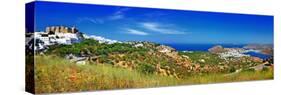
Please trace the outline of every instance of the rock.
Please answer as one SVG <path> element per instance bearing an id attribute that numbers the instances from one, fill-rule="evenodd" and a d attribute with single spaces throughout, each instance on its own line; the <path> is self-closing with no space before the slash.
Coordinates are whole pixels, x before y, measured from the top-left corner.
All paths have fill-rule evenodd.
<path id="1" fill-rule="evenodd" d="M 159 63 L 158 65 L 157 63 L 156 68 L 156 70 L 159 75 L 167 76 L 166 70 L 161 68 Z"/>
<path id="2" fill-rule="evenodd" d="M 183 55 L 181 56 L 188 59 L 189 59 L 189 56 Z"/>
<path id="3" fill-rule="evenodd" d="M 69 54 L 64 57 L 69 60 L 78 58 L 72 54 Z"/>
<path id="4" fill-rule="evenodd" d="M 219 69 L 223 70 L 224 68 L 224 66 L 219 66 Z"/>
<path id="5" fill-rule="evenodd" d="M 134 47 L 141 47 L 145 46 L 141 43 L 134 45 Z"/>
<path id="6" fill-rule="evenodd" d="M 257 57 L 251 57 L 251 60 L 254 62 L 263 62 L 263 60 Z"/>
<path id="7" fill-rule="evenodd" d="M 205 60 L 204 59 L 200 59 L 199 62 L 205 63 Z"/>
<path id="8" fill-rule="evenodd" d="M 76 64 L 81 65 L 85 65 L 86 63 L 86 61 L 84 60 L 80 61 L 77 61 Z"/>
<path id="9" fill-rule="evenodd" d="M 200 64 L 196 64 L 195 63 L 194 68 L 196 71 L 200 70 L 200 66 L 201 68 Z"/>
<path id="10" fill-rule="evenodd" d="M 215 46 L 207 50 L 209 51 L 209 52 L 217 54 L 217 53 L 221 53 L 225 52 L 225 50 L 222 46 L 218 45 Z"/>
<path id="11" fill-rule="evenodd" d="M 159 52 L 166 53 L 172 52 L 176 50 L 175 49 L 168 46 L 162 45 L 158 46 L 156 48 Z"/>
<path id="12" fill-rule="evenodd" d="M 87 58 L 85 57 L 78 57 L 72 54 L 69 54 L 64 57 L 68 60 L 70 60 L 70 62 L 73 62 L 79 65 L 85 65 L 87 60 Z"/>

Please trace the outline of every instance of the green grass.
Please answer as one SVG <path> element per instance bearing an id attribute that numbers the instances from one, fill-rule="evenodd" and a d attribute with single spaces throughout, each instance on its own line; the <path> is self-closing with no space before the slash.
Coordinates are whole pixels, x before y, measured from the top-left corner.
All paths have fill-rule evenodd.
<path id="1" fill-rule="evenodd" d="M 228 82 L 241 81 L 252 80 L 273 79 L 273 70 L 269 69 L 265 71 L 248 71 L 242 72 L 238 74 L 230 76 L 224 76 L 224 74 L 206 74 L 200 75 L 190 76 L 185 79 L 178 79 L 171 77 L 167 77 L 161 76 L 154 74 L 146 74 L 142 73 L 137 70 L 130 70 L 112 66 L 114 65 L 106 64 L 80 65 L 75 64 L 56 56 L 36 56 L 35 59 L 36 63 L 35 68 L 35 93 L 43 93 L 66 92 L 80 91 L 97 90 L 117 89 L 128 88 L 139 88 L 146 87 L 167 86 L 171 86 L 187 84 L 215 83 L 220 82 Z"/>
<path id="2" fill-rule="evenodd" d="M 190 84 L 194 83 L 196 84 L 207 83 L 214 83 L 229 82 L 246 81 L 256 80 L 260 80 L 273 79 L 273 70 L 271 69 L 268 71 L 243 71 L 237 74 L 233 75 L 226 76 L 226 74 L 209 74 L 198 76 L 193 76 L 190 78 L 184 81 L 187 81 L 192 83 Z"/>
<path id="3" fill-rule="evenodd" d="M 196 51 L 195 51 L 191 53 L 185 52 L 187 53 L 183 52 L 181 52 L 178 54 L 185 55 L 189 56 L 191 60 L 195 63 L 206 64 L 214 64 L 216 65 L 224 60 L 220 59 L 218 55 L 210 53 L 211 52 Z M 201 62 L 198 60 L 203 59 L 204 59 L 206 63 Z"/>

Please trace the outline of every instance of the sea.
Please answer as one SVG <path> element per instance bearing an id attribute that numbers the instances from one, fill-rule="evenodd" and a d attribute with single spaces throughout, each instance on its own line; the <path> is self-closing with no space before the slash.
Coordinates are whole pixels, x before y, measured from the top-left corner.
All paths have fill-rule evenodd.
<path id="1" fill-rule="evenodd" d="M 208 51 L 208 49 L 213 47 L 217 45 L 220 45 L 227 48 L 242 48 L 247 44 L 163 44 L 169 46 L 170 46 L 174 48 L 179 51 Z"/>
<path id="2" fill-rule="evenodd" d="M 208 51 L 208 49 L 213 47 L 217 45 L 220 45 L 226 48 L 242 48 L 247 44 L 163 44 L 171 47 L 172 47 L 179 51 Z M 254 57 L 258 57 L 262 59 L 266 59 L 272 56 L 270 55 L 268 55 L 257 52 L 246 52 L 248 53 L 243 53 Z"/>
<path id="3" fill-rule="evenodd" d="M 267 59 L 271 57 L 272 56 L 268 55 L 256 52 L 246 52 L 248 53 L 243 53 L 251 56 L 262 58 L 260 59 Z"/>

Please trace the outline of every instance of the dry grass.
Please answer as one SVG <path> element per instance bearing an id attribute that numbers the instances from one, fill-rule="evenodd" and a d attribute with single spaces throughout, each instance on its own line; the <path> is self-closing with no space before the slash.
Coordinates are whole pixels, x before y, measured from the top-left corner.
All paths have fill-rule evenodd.
<path id="1" fill-rule="evenodd" d="M 43 93 L 66 92 L 80 91 L 99 90 L 115 89 L 128 88 L 138 88 L 147 87 L 166 86 L 170 86 L 188 84 L 214 83 L 219 82 L 228 82 L 241 81 L 252 80 L 273 79 L 273 70 L 271 69 L 264 71 L 257 71 L 259 72 L 254 71 L 242 72 L 236 75 L 230 76 L 226 76 L 219 74 L 215 74 L 192 76 L 186 79 L 178 79 L 170 77 L 166 77 L 153 74 L 144 74 L 139 72 L 135 70 L 131 70 L 115 67 L 111 65 L 104 64 L 84 65 L 78 65 L 68 62 L 68 61 L 55 56 L 36 56 L 35 59 L 36 63 L 35 68 L 35 93 Z"/>

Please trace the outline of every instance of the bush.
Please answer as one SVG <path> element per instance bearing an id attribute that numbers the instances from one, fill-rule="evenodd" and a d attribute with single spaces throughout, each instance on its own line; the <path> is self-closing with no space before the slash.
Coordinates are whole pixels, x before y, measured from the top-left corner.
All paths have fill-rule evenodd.
<path id="1" fill-rule="evenodd" d="M 229 70 L 229 72 L 235 72 L 237 70 L 233 67 L 232 66 Z"/>
<path id="2" fill-rule="evenodd" d="M 155 71 L 155 66 L 151 64 L 145 63 L 140 63 L 138 67 L 138 69 L 142 72 L 146 74 L 151 74 L 155 72 L 156 70 Z"/>
<path id="3" fill-rule="evenodd" d="M 264 68 L 261 70 L 265 72 L 269 71 L 269 68 L 264 67 Z"/>

